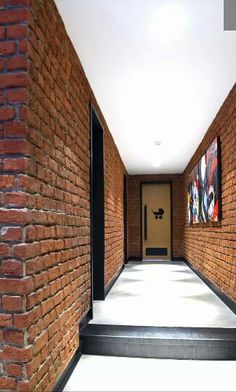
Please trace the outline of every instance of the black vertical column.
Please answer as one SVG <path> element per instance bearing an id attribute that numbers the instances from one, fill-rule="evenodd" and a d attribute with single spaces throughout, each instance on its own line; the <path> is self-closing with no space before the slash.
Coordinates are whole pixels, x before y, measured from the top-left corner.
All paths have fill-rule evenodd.
<path id="1" fill-rule="evenodd" d="M 92 150 L 91 155 L 91 222 L 92 258 L 93 292 L 93 299 L 98 300 L 103 300 L 105 297 L 104 265 L 104 248 L 105 244 L 104 239 L 104 153 L 103 130 L 94 111 L 92 111 L 91 147 Z"/>

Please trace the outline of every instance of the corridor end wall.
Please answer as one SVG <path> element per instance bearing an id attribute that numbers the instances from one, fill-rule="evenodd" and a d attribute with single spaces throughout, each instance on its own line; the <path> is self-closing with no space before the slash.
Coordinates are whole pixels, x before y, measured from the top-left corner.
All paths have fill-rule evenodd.
<path id="1" fill-rule="evenodd" d="M 2 168 L 0 179 L 1 268 L 0 287 L 1 306 L 0 321 L 0 389 L 23 391 L 50 391 L 75 353 L 79 345 L 78 324 L 90 307 L 90 180 L 89 176 L 90 156 L 90 129 L 89 106 L 91 100 L 104 128 L 105 170 L 105 281 L 106 287 L 124 262 L 123 233 L 123 178 L 125 170 L 119 154 L 96 101 L 77 55 L 67 35 L 61 18 L 52 0 L 1 0 L 0 5 L 0 84 L 2 88 L 0 114 L 0 161 Z"/>
<path id="2" fill-rule="evenodd" d="M 183 186 L 182 181 L 182 176 L 178 174 L 167 174 L 163 175 L 130 175 L 128 179 L 128 252 L 129 259 L 142 259 L 141 242 L 142 242 L 141 227 L 141 198 L 140 187 L 142 182 L 164 182 L 166 181 L 171 183 L 172 195 L 172 253 L 174 258 L 179 258 L 183 257 L 183 228 L 184 224 L 183 215 L 183 207 L 182 190 Z"/>

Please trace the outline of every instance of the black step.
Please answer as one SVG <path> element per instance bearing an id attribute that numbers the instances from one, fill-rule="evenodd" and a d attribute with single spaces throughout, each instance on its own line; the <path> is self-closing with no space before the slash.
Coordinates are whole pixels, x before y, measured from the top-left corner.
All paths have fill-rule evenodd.
<path id="1" fill-rule="evenodd" d="M 126 326 L 94 324 L 89 324 L 81 331 L 82 347 L 83 354 L 149 358 L 211 360 L 232 360 L 236 359 L 236 328 L 203 328 L 181 327 L 162 327 Z"/>

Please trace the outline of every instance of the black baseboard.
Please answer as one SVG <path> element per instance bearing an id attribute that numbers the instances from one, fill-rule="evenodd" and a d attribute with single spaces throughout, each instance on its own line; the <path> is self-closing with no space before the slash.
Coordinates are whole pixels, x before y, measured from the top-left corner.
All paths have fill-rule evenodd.
<path id="1" fill-rule="evenodd" d="M 196 268 L 192 263 L 185 259 L 181 259 L 192 269 L 192 271 L 196 273 L 203 282 L 217 295 L 233 313 L 236 314 L 236 302 L 234 301 L 229 297 L 218 287 L 213 283 Z"/>
<path id="2" fill-rule="evenodd" d="M 56 383 L 52 390 L 52 392 L 63 392 L 64 388 L 76 366 L 81 357 L 82 353 L 82 351 L 81 346 L 80 346 L 72 358 L 68 365 L 63 372 Z"/>
<path id="3" fill-rule="evenodd" d="M 142 261 L 142 258 L 140 257 L 133 257 L 131 256 L 127 258 L 127 262 L 134 261 Z"/>
<path id="4" fill-rule="evenodd" d="M 80 331 L 85 327 L 86 327 L 89 322 L 92 318 L 92 309 L 89 309 L 89 310 L 81 320 L 79 324 L 79 331 Z"/>
<path id="5" fill-rule="evenodd" d="M 131 261 L 141 261 L 142 263 L 143 259 L 140 257 L 128 257 L 127 261 L 125 262 L 127 263 Z M 184 258 L 182 257 L 172 257 L 172 259 L 170 260 L 175 261 L 184 261 Z"/>
<path id="6" fill-rule="evenodd" d="M 108 284 L 105 289 L 105 297 L 106 297 L 120 275 L 124 269 L 124 265 L 122 265 L 120 269 L 117 272 L 110 282 Z"/>
<path id="7" fill-rule="evenodd" d="M 184 261 L 186 260 L 182 257 L 174 257 L 176 256 L 172 257 L 172 260 L 175 261 Z"/>

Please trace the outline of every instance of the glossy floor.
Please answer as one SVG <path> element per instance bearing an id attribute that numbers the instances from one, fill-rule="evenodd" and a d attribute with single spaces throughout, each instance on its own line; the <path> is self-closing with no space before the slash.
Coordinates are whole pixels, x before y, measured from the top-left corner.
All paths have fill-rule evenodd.
<path id="1" fill-rule="evenodd" d="M 236 361 L 198 361 L 176 360 L 169 360 L 134 358 L 108 357 L 83 355 L 77 365 L 65 387 L 63 392 L 92 391 L 190 391 L 215 391 L 236 391 Z"/>
<path id="2" fill-rule="evenodd" d="M 94 319 L 89 323 L 102 324 L 129 325 L 152 326 L 179 326 L 208 327 L 236 327 L 236 316 L 188 266 L 183 262 L 164 262 L 160 263 L 146 262 L 141 263 L 129 263 L 124 270 L 104 301 L 94 301 Z"/>

